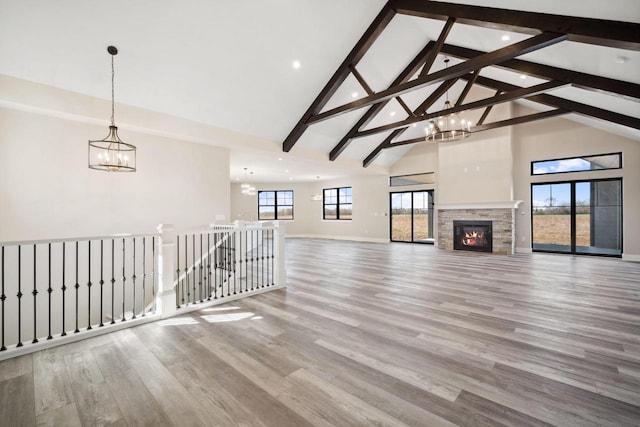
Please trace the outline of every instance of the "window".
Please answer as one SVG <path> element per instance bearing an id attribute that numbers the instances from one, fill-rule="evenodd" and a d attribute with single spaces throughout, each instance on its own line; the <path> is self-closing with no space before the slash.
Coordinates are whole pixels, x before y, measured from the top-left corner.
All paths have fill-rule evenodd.
<path id="1" fill-rule="evenodd" d="M 586 156 L 551 160 L 541 161 L 535 161 L 531 163 L 531 175 L 537 175 L 597 170 L 618 169 L 622 167 L 622 153 L 612 153 L 606 154 Z"/>
<path id="2" fill-rule="evenodd" d="M 258 220 L 293 220 L 293 190 L 288 190 L 284 191 L 258 191 Z"/>
<path id="3" fill-rule="evenodd" d="M 433 190 L 422 191 L 394 192 L 390 193 L 391 209 L 391 240 L 401 242 L 434 243 L 433 234 Z"/>
<path id="4" fill-rule="evenodd" d="M 390 176 L 390 187 L 399 186 L 415 185 L 426 184 L 433 184 L 435 181 L 433 172 L 428 173 L 424 173 L 408 175 L 394 176 Z"/>
<path id="5" fill-rule="evenodd" d="M 323 190 L 323 219 L 328 220 L 352 220 L 352 187 L 343 187 L 341 188 L 332 188 Z"/>
<path id="6" fill-rule="evenodd" d="M 531 185 L 532 226 L 532 250 L 542 251 L 619 256 L 622 254 L 622 179 L 610 179 L 545 183 L 536 183 Z"/>

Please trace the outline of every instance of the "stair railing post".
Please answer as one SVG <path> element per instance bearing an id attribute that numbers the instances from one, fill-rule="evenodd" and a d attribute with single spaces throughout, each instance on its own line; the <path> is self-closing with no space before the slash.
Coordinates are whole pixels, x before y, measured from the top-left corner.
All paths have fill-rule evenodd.
<path id="1" fill-rule="evenodd" d="M 274 282 L 277 287 L 286 287 L 287 281 L 287 274 L 285 264 L 285 226 L 284 222 L 276 220 L 277 221 L 273 221 L 274 233 L 274 253 L 277 264 L 274 272 L 275 274 L 275 280 Z"/>
<path id="2" fill-rule="evenodd" d="M 158 290 L 157 297 L 157 307 L 163 319 L 174 315 L 176 311 L 176 298 L 175 289 L 173 285 L 177 277 L 175 277 L 175 227 L 171 224 L 161 224 L 156 228 L 160 234 L 157 259 L 158 268 L 157 281 Z"/>

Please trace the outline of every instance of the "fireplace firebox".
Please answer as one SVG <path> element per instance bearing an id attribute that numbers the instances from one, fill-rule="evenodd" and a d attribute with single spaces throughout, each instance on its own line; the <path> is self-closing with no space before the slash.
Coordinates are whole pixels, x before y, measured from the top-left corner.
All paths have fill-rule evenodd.
<path id="1" fill-rule="evenodd" d="M 493 252 L 492 243 L 492 221 L 481 221 L 475 220 L 469 221 L 453 220 L 453 228 L 454 250 L 461 250 L 485 252 Z"/>

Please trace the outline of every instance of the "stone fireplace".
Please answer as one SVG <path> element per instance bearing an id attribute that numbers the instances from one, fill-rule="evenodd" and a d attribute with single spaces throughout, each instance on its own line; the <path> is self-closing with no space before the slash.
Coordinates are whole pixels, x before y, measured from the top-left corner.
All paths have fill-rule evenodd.
<path id="1" fill-rule="evenodd" d="M 499 254 L 513 254 L 515 250 L 515 210 L 522 201 L 507 201 L 503 202 L 452 203 L 437 205 L 438 225 L 438 248 L 450 251 L 455 250 L 457 245 L 459 249 L 489 252 Z M 454 222 L 462 226 L 463 233 L 466 226 L 470 237 L 458 234 L 457 237 L 461 239 L 479 239 L 477 240 L 467 240 L 467 246 L 461 241 L 456 244 L 456 237 L 454 233 Z M 487 240 L 485 245 L 478 236 L 481 227 L 468 227 L 475 224 L 477 226 L 491 224 L 491 229 L 489 235 L 483 235 L 482 238 Z M 474 243 L 482 243 L 482 249 L 475 247 Z"/>

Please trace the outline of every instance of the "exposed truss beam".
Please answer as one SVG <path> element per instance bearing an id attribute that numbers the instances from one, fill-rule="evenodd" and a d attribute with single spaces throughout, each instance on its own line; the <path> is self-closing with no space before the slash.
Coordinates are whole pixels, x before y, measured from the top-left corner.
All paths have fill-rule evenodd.
<path id="1" fill-rule="evenodd" d="M 558 88 L 565 84 L 555 81 L 550 81 L 533 86 L 524 88 L 520 87 L 502 94 L 488 98 L 438 111 L 420 116 L 415 118 L 411 118 L 370 129 L 360 131 L 353 136 L 357 138 L 376 134 L 390 130 L 395 129 L 431 119 L 445 114 L 456 113 L 463 111 L 472 110 L 489 106 L 522 98 L 526 98 Z"/>
<path id="2" fill-rule="evenodd" d="M 458 79 L 456 78 L 444 82 L 429 95 L 426 100 L 417 107 L 414 111 L 414 117 L 425 114 L 427 109 L 431 107 L 443 94 L 453 86 Z M 366 167 L 381 153 L 382 149 L 386 148 L 391 142 L 393 140 L 402 134 L 409 127 L 407 126 L 395 130 L 389 135 L 367 156 L 363 162 L 363 166 Z"/>
<path id="3" fill-rule="evenodd" d="M 351 72 L 358 82 L 368 95 L 370 95 L 374 93 L 374 92 L 359 72 L 356 68 L 355 66 L 351 65 L 349 67 Z"/>
<path id="4" fill-rule="evenodd" d="M 474 71 L 471 79 L 469 79 L 463 90 L 461 94 L 458 98 L 455 105 L 457 106 L 461 105 L 468 94 L 470 90 L 475 83 L 475 81 L 481 70 L 479 69 L 478 69 Z"/>
<path id="5" fill-rule="evenodd" d="M 455 22 L 455 18 L 449 18 L 446 22 L 432 50 L 428 54 L 425 61 L 425 64 L 419 76 L 422 77 L 429 74 L 429 72 L 437 56 L 440 52 L 452 27 Z"/>
<path id="6" fill-rule="evenodd" d="M 309 118 L 318 113 L 323 108 L 347 77 L 350 72 L 349 66 L 356 65 L 383 31 L 396 13 L 387 3 L 380 12 L 351 51 L 299 121 L 284 141 L 283 144 L 283 151 L 289 152 L 304 132 L 308 126 L 307 122 Z"/>
<path id="7" fill-rule="evenodd" d="M 526 98 L 532 101 L 556 108 L 560 108 L 581 115 L 607 121 L 636 129 L 640 129 L 640 119 L 622 114 L 584 104 L 547 94 L 540 94 Z M 521 87 L 481 76 L 476 80 L 476 84 L 497 90 L 506 91 L 511 91 Z M 465 79 L 468 77 L 461 77 Z"/>
<path id="8" fill-rule="evenodd" d="M 538 35 L 491 52 L 480 55 L 474 58 L 446 69 L 403 83 L 388 89 L 321 113 L 310 116 L 306 123 L 308 125 L 367 106 L 381 102 L 388 99 L 420 88 L 428 85 L 464 75 L 477 69 L 496 64 L 513 58 L 566 40 L 567 36 L 563 34 L 551 33 L 543 33 Z"/>
<path id="9" fill-rule="evenodd" d="M 640 99 L 640 85 L 633 83 L 575 71 L 564 69 L 517 59 L 512 59 L 495 65 L 498 67 L 522 73 L 539 78 L 562 81 L 583 89 L 600 91 L 618 95 L 627 98 L 634 100 Z M 481 51 L 445 44 L 442 48 L 442 53 L 455 57 L 463 59 L 473 58 L 486 53 Z"/>
<path id="10" fill-rule="evenodd" d="M 474 133 L 494 129 L 522 124 L 554 117 L 568 113 L 568 111 L 561 109 L 556 109 L 543 112 L 535 113 L 482 125 L 473 127 L 470 132 Z M 426 137 L 419 137 L 410 139 L 394 142 L 384 147 L 385 149 L 418 143 L 426 142 Z"/>
<path id="11" fill-rule="evenodd" d="M 397 13 L 439 20 L 446 20 L 454 16 L 458 23 L 508 31 L 512 31 L 530 34 L 535 34 L 539 32 L 556 32 L 568 34 L 569 40 L 579 42 L 633 50 L 640 50 L 640 24 L 599 19 L 576 17 L 476 6 L 421 0 L 390 0 L 389 2 Z"/>
<path id="12" fill-rule="evenodd" d="M 362 127 L 367 125 L 386 105 L 389 100 L 376 104 L 369 108 L 366 112 L 350 130 L 331 151 L 329 157 L 332 162 L 345 150 L 352 138 Z M 413 59 L 401 73 L 396 78 L 389 87 L 394 87 L 409 80 L 420 68 L 424 63 L 426 55 L 434 47 L 434 42 L 430 41 L 425 46 Z"/>
<path id="13" fill-rule="evenodd" d="M 488 105 L 490 106 L 486 107 L 481 116 L 477 122 L 476 125 L 482 125 L 485 121 L 493 107 L 493 105 Z M 495 95 L 496 96 L 500 95 L 501 93 L 501 91 L 497 91 Z"/>

